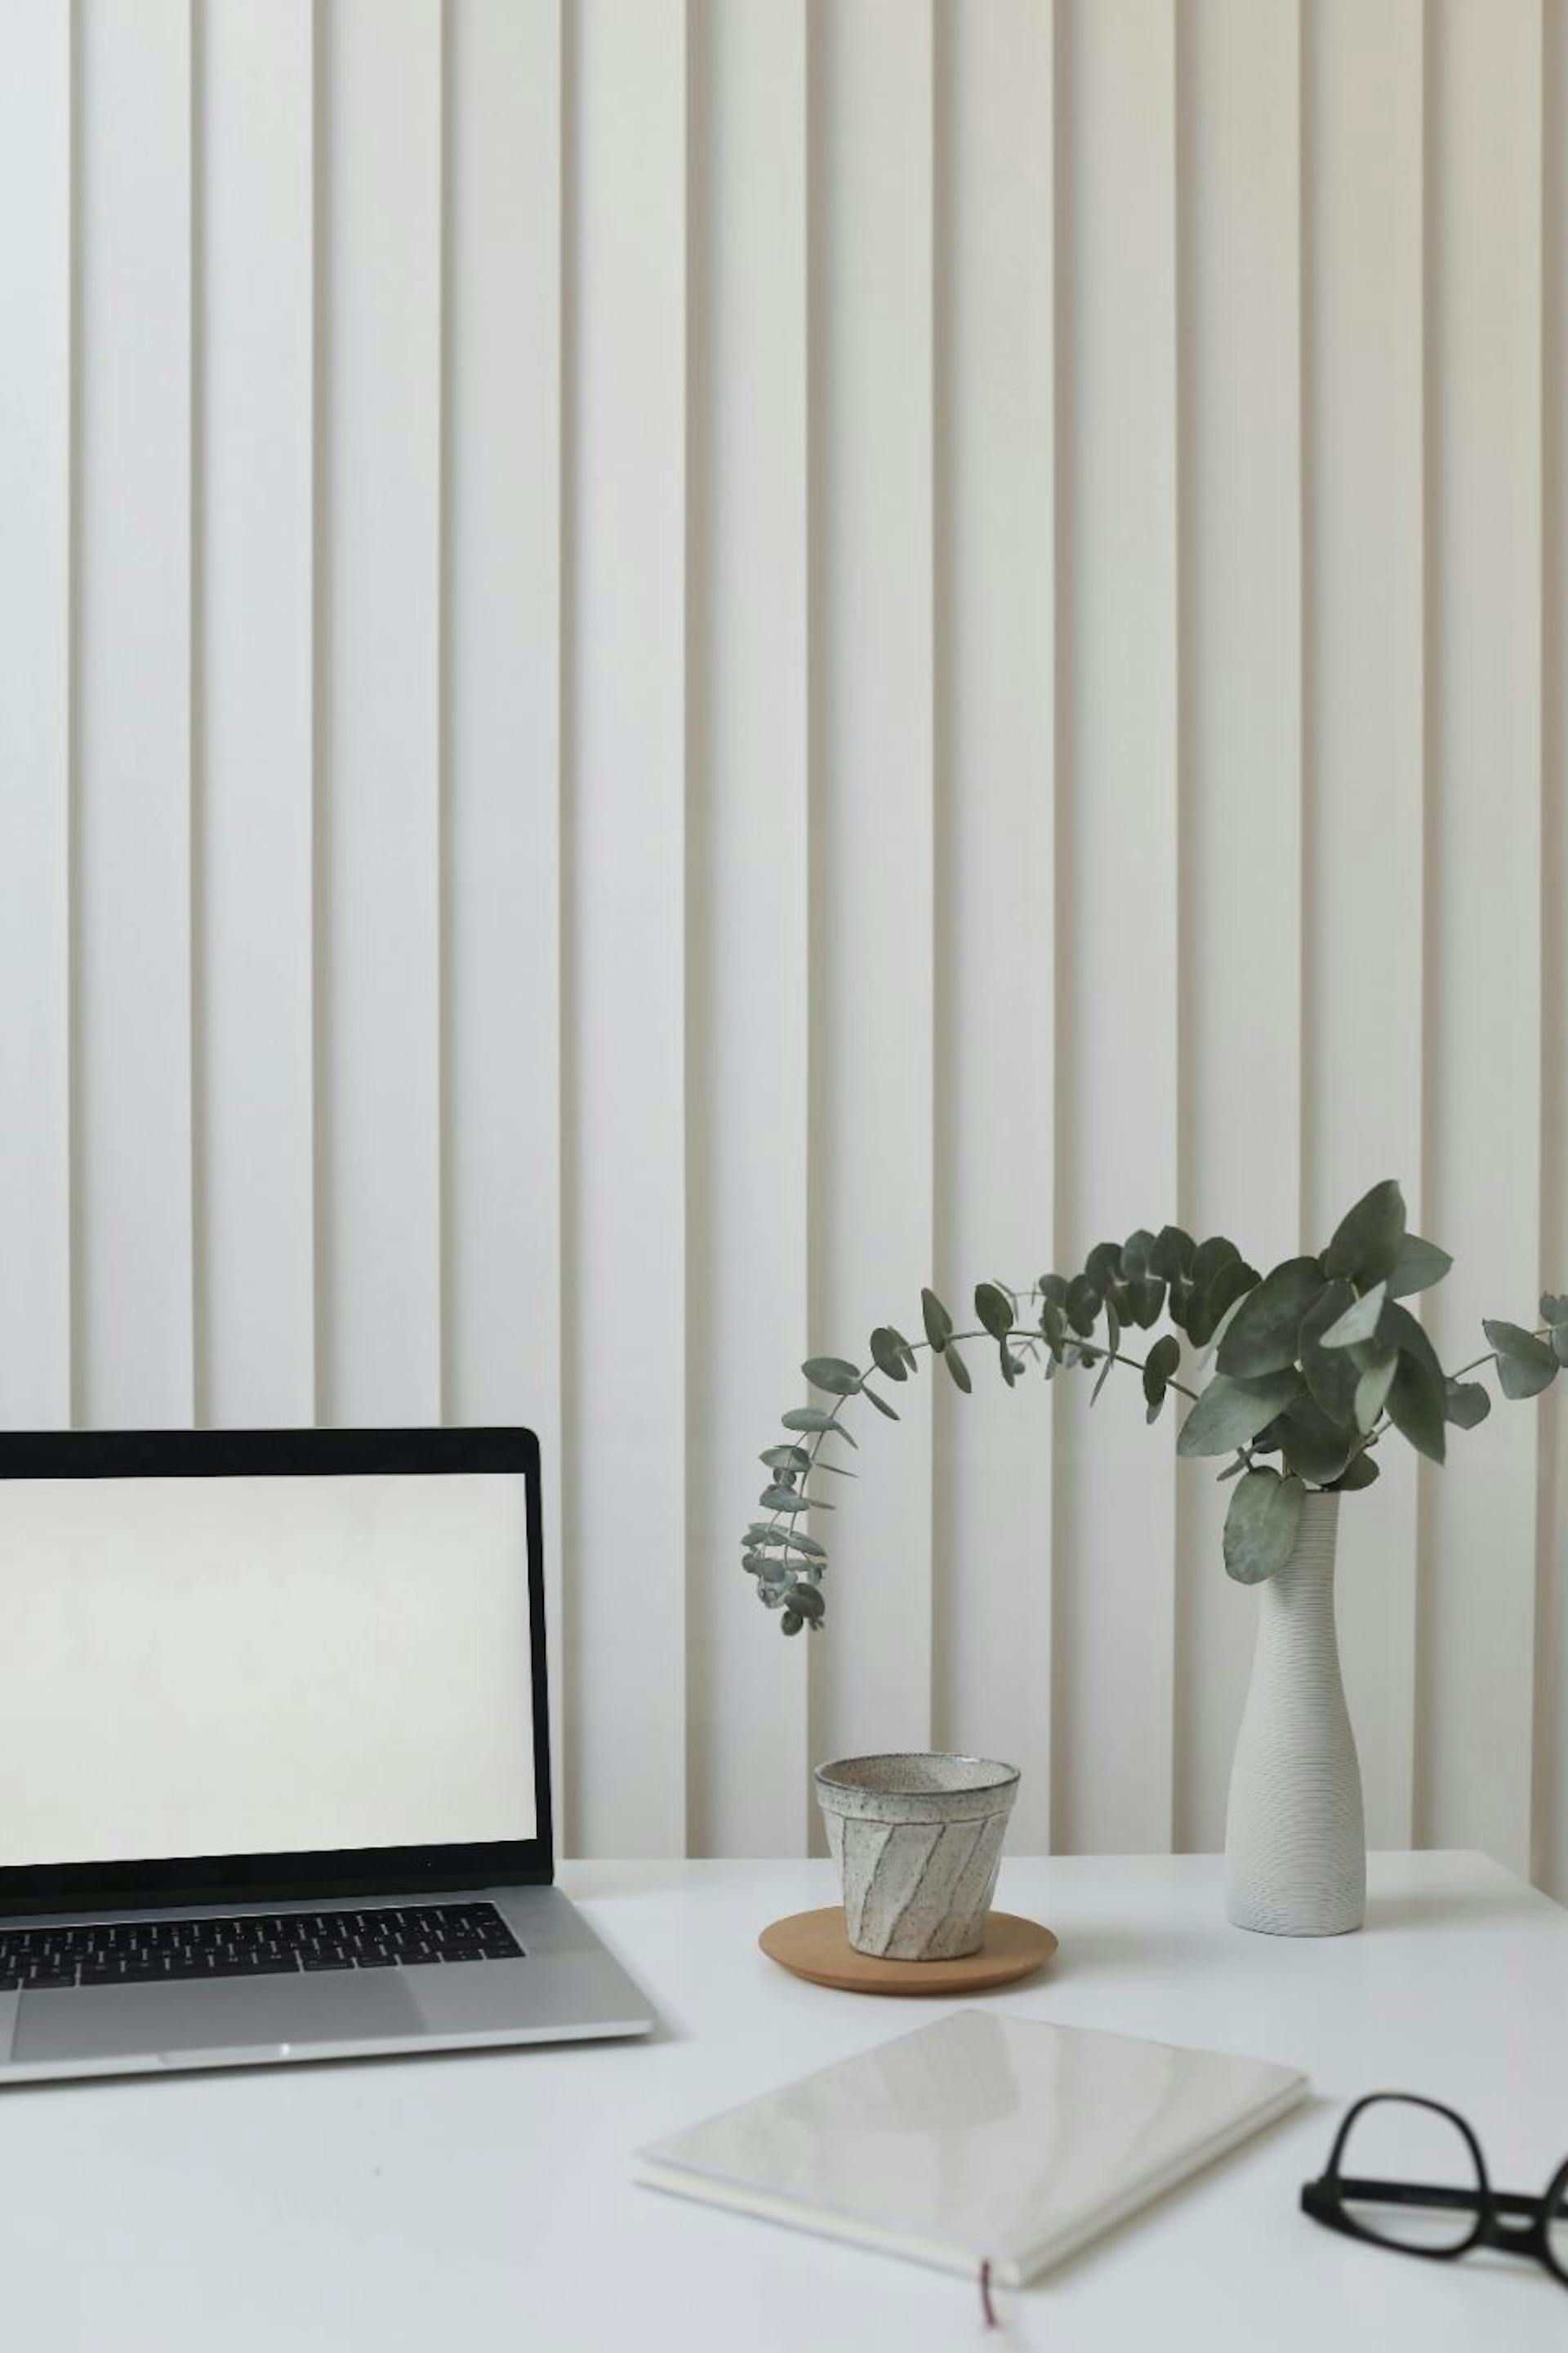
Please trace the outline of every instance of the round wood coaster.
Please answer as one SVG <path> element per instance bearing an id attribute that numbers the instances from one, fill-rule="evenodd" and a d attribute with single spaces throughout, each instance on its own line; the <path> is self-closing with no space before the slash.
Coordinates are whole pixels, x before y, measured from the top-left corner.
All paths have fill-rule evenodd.
<path id="1" fill-rule="evenodd" d="M 848 1944 L 841 1905 L 782 1917 L 763 1929 L 758 1939 L 761 1951 L 796 1976 L 833 1989 L 860 1992 L 931 1997 L 977 1992 L 1010 1984 L 1032 1973 L 1055 1956 L 1058 1940 L 1051 1930 L 1026 1918 L 994 1910 L 988 1916 L 984 1944 L 979 1952 L 958 1958 L 931 1961 L 887 1959 L 861 1954 Z"/>

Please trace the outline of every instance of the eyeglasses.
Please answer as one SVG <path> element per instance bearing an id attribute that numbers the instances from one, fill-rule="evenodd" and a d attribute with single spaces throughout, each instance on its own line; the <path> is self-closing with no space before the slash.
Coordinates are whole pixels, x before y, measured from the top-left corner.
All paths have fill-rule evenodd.
<path id="1" fill-rule="evenodd" d="M 1323 2177 L 1302 2186 L 1300 2206 L 1316 2221 L 1365 2242 L 1437 2260 L 1454 2260 L 1479 2245 L 1538 2260 L 1559 2283 L 1568 2287 L 1568 2160 L 1559 2167 L 1542 2197 L 1492 2189 L 1478 2139 L 1464 2118 L 1440 2104 L 1412 2094 L 1379 2092 L 1358 2100 L 1342 2122 Z"/>

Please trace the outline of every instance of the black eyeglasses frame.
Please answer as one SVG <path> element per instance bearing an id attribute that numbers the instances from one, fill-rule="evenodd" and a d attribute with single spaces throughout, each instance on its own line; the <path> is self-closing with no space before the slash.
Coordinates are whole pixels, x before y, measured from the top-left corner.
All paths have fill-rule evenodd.
<path id="1" fill-rule="evenodd" d="M 1568 2158 L 1559 2167 L 1541 2197 L 1492 2188 L 1479 2140 L 1466 2119 L 1443 2104 L 1413 2093 L 1374 2092 L 1356 2100 L 1341 2123 L 1323 2176 L 1303 2185 L 1300 2193 L 1301 2211 L 1321 2224 L 1380 2249 L 1445 2262 L 1458 2260 L 1479 2245 L 1540 2262 L 1558 2283 L 1568 2287 L 1568 2269 L 1553 2255 L 1547 2229 L 1551 2216 L 1568 2213 Z M 1339 2166 L 1355 2121 L 1370 2107 L 1384 2100 L 1423 2107 L 1454 2124 L 1465 2139 L 1476 2165 L 1477 2190 L 1342 2176 Z M 1426 2247 L 1389 2240 L 1368 2229 L 1344 2210 L 1347 2195 L 1361 2202 L 1476 2210 L 1470 2234 L 1453 2246 Z M 1511 2214 L 1530 2217 L 1522 2227 L 1506 2219 Z"/>

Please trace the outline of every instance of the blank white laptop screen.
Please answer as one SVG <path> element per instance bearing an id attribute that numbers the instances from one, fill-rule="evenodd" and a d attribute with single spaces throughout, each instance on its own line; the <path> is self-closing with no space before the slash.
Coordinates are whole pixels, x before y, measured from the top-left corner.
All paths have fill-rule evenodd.
<path id="1" fill-rule="evenodd" d="M 521 1472 L 0 1479 L 0 1866 L 250 1854 L 531 1839 L 536 1835 L 525 1482 Z"/>

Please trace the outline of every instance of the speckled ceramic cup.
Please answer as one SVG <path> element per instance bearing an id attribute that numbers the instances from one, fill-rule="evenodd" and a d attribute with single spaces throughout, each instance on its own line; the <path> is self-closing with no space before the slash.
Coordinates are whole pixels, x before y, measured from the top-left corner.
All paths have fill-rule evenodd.
<path id="1" fill-rule="evenodd" d="M 1010 1812 L 1020 1779 L 1017 1767 L 993 1760 L 940 1753 L 872 1755 L 820 1765 L 814 1776 L 832 1853 L 839 1866 L 848 1941 L 855 1949 L 872 1957 L 920 1961 L 954 1958 L 980 1950 Z"/>

